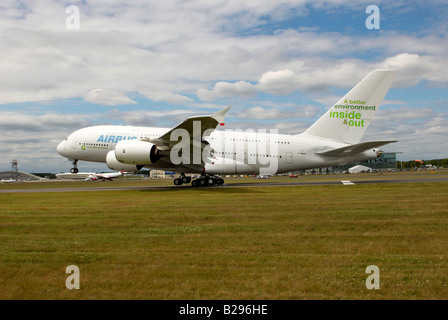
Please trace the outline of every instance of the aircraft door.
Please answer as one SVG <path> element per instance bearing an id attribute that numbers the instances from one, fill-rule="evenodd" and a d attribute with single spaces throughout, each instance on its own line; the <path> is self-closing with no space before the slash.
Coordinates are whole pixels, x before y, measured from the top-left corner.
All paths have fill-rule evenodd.
<path id="1" fill-rule="evenodd" d="M 286 164 L 292 164 L 293 162 L 293 153 L 291 152 L 286 152 L 286 156 L 285 161 Z"/>

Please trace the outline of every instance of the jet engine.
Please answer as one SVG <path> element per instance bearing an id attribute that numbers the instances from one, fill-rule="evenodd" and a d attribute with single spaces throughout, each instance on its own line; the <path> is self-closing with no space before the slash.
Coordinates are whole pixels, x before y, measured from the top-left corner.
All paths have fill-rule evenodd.
<path id="1" fill-rule="evenodd" d="M 135 165 L 125 164 L 118 161 L 115 156 L 115 151 L 109 151 L 106 157 L 106 163 L 109 168 L 113 170 L 120 171 L 139 171 L 143 166 L 138 165 L 138 166 Z"/>
<path id="2" fill-rule="evenodd" d="M 115 156 L 118 161 L 123 163 L 143 166 L 152 164 L 156 162 L 160 157 L 159 151 L 155 145 L 149 142 L 134 140 L 127 140 L 125 141 L 121 141 L 116 144 L 115 151 Z"/>

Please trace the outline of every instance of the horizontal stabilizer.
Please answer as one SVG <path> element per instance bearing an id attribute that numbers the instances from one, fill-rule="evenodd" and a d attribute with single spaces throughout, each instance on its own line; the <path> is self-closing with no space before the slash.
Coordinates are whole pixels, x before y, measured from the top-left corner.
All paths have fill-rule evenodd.
<path id="1" fill-rule="evenodd" d="M 317 154 L 325 156 L 350 156 L 358 154 L 370 149 L 375 148 L 391 143 L 398 142 L 396 141 L 367 141 L 369 142 L 364 142 L 347 146 L 326 151 L 320 152 L 316 152 Z"/>

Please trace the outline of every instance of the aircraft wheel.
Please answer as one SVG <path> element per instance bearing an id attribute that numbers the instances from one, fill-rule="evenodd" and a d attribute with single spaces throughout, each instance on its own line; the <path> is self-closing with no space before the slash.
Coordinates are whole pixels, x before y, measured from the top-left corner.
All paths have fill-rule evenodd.
<path id="1" fill-rule="evenodd" d="M 218 178 L 216 182 L 217 185 L 223 185 L 224 184 L 224 180 L 222 178 Z"/>
<path id="2" fill-rule="evenodd" d="M 69 170 L 71 171 L 70 172 L 74 174 L 78 173 L 79 172 L 78 168 L 73 168 Z"/>
<path id="3" fill-rule="evenodd" d="M 182 185 L 183 181 L 182 183 L 182 179 L 178 178 L 174 179 L 174 185 Z"/>
<path id="4" fill-rule="evenodd" d="M 197 180 L 193 180 L 191 183 L 192 186 L 194 187 L 198 187 L 199 185 L 198 181 Z"/>
<path id="5" fill-rule="evenodd" d="M 199 186 L 204 187 L 202 186 L 207 186 L 207 181 L 204 179 L 199 179 Z"/>
<path id="6" fill-rule="evenodd" d="M 184 176 L 183 178 L 182 176 L 182 183 L 183 183 L 187 184 L 191 182 L 191 177 Z"/>
<path id="7" fill-rule="evenodd" d="M 212 186 L 213 185 L 216 183 L 216 179 L 214 178 L 207 178 L 206 180 L 208 185 Z"/>

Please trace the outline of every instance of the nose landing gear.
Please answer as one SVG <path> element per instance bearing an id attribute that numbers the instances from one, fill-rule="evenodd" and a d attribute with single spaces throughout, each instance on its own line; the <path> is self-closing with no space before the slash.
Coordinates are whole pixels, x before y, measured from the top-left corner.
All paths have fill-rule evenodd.
<path id="1" fill-rule="evenodd" d="M 70 158 L 70 162 L 71 160 L 73 165 L 73 168 L 70 169 L 70 172 L 73 174 L 75 174 L 79 172 L 78 167 L 77 169 L 77 164 L 78 160 L 72 160 Z"/>

